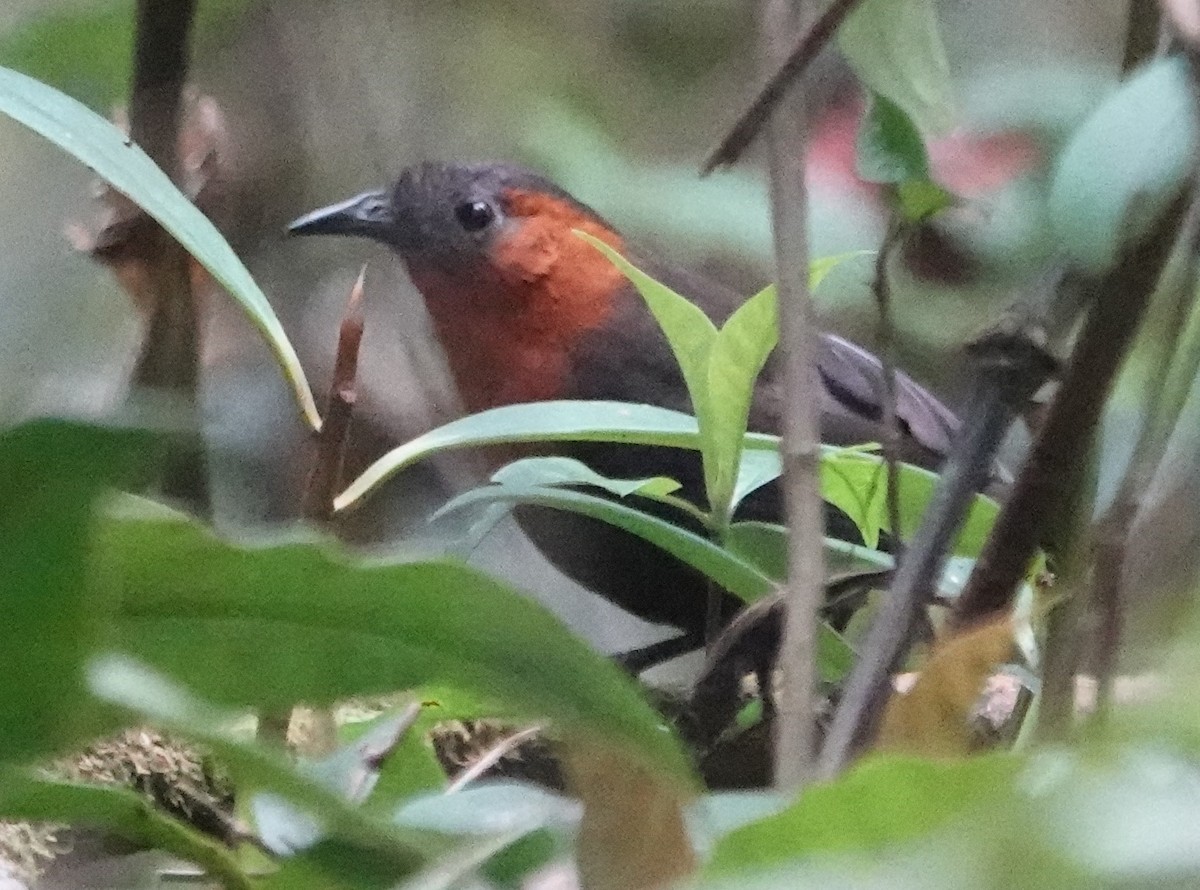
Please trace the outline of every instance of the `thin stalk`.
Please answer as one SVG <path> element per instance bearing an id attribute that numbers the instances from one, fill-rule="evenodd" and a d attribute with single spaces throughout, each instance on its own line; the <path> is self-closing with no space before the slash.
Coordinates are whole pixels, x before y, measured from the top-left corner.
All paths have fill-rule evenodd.
<path id="1" fill-rule="evenodd" d="M 788 581 L 784 592 L 785 616 L 778 665 L 782 680 L 778 694 L 774 747 L 775 786 L 786 791 L 795 791 L 811 778 L 814 765 L 816 661 L 817 630 L 824 585 L 823 514 L 819 489 L 820 436 L 819 429 L 820 384 L 816 368 L 816 321 L 808 285 L 807 194 L 805 180 L 806 131 L 802 97 L 794 92 L 769 127 L 769 161 L 784 389 L 789 394 L 784 411 L 781 451 L 783 473 L 782 482 L 788 521 Z M 785 62 L 802 3 L 789 0 L 763 0 L 760 36 L 765 67 L 772 71 Z"/>

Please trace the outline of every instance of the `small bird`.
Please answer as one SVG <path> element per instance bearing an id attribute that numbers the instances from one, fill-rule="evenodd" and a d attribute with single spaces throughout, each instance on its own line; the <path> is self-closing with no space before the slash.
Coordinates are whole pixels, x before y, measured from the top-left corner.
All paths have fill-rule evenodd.
<path id="1" fill-rule="evenodd" d="M 644 271 L 700 306 L 720 326 L 744 298 L 715 281 L 638 252 L 602 216 L 538 174 L 513 164 L 425 164 L 406 169 L 390 189 L 371 191 L 300 217 L 288 226 L 293 235 L 358 235 L 386 244 L 401 257 L 424 300 L 465 406 L 473 412 L 507 405 L 555 399 L 628 401 L 691 412 L 686 386 L 666 340 L 638 292 L 608 259 L 572 231 L 581 229 L 608 244 Z M 703 644 L 708 583 L 701 574 L 643 540 L 597 520 L 536 507 L 520 507 L 515 514 L 523 530 L 553 564 L 586 587 L 642 619 L 679 628 L 678 646 L 656 651 L 676 653 Z M 882 365 L 874 355 L 843 339 L 824 332 L 818 341 L 823 440 L 833 444 L 857 444 L 880 439 Z M 569 443 L 554 448 L 611 478 L 671 477 L 682 484 L 681 495 L 704 507 L 703 473 L 697 452 L 601 443 Z M 900 458 L 934 468 L 946 452 L 958 422 L 949 410 L 907 376 L 898 374 L 896 413 L 901 431 Z M 750 430 L 778 434 L 786 399 L 776 362 L 769 361 L 758 381 L 749 420 Z M 736 518 L 782 522 L 779 486 L 769 485 L 749 496 Z M 647 501 L 644 508 L 674 522 L 697 529 L 678 511 Z M 729 620 L 741 603 L 728 592 L 722 598 L 722 620 Z"/>

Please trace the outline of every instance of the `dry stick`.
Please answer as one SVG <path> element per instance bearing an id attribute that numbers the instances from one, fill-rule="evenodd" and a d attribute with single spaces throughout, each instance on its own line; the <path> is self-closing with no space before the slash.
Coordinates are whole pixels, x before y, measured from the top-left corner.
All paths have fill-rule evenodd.
<path id="1" fill-rule="evenodd" d="M 328 522 L 334 514 L 333 502 L 340 489 L 346 444 L 357 394 L 357 375 L 358 357 L 364 326 L 362 302 L 366 266 L 364 266 L 350 292 L 340 328 L 332 383 L 321 430 L 317 435 L 316 454 L 305 488 L 302 505 L 304 518 L 317 522 Z"/>
<path id="2" fill-rule="evenodd" d="M 1043 337 L 1039 327 L 1015 319 L 978 339 L 970 348 L 978 366 L 968 413 L 953 445 L 921 524 L 901 558 L 888 593 L 873 622 L 828 731 L 819 764 L 820 777 L 833 778 L 874 735 L 890 685 L 890 676 L 911 645 L 913 630 L 974 497 L 989 479 L 995 453 L 1009 427 L 1054 367 L 1054 361 L 1043 351 Z"/>
<path id="3" fill-rule="evenodd" d="M 1127 74 L 1142 63 L 1154 56 L 1161 43 L 1161 10 L 1157 0 L 1130 0 L 1126 19 L 1127 25 L 1121 68 L 1122 75 Z"/>
<path id="4" fill-rule="evenodd" d="M 795 790 L 811 777 L 815 731 L 816 635 L 824 587 L 823 514 L 819 489 L 819 427 L 820 387 L 815 361 L 817 353 L 816 322 L 808 287 L 807 196 L 804 174 L 805 126 L 800 95 L 793 105 L 771 123 L 769 145 L 772 213 L 777 272 L 778 312 L 786 399 L 781 444 L 784 496 L 788 521 L 788 581 L 784 595 L 786 609 L 778 662 L 781 676 L 774 744 L 776 786 L 783 790 Z M 789 0 L 763 0 L 760 38 L 766 65 L 775 65 L 786 51 L 783 42 L 792 29 L 800 3 Z"/>
<path id="5" fill-rule="evenodd" d="M 346 444 L 357 396 L 357 374 L 359 350 L 364 328 L 362 300 L 366 267 L 364 266 L 351 289 L 340 327 L 334 370 L 326 411 L 320 431 L 316 435 L 316 451 L 302 499 L 302 513 L 305 519 L 322 524 L 332 519 L 334 512 L 333 502 L 340 489 Z M 292 715 L 290 711 L 286 713 L 268 712 L 259 715 L 257 739 L 280 748 L 285 747 Z M 324 736 L 336 739 L 336 734 L 331 713 L 321 709 L 313 709 L 313 720 Z"/>
<path id="6" fill-rule="evenodd" d="M 190 441 L 170 447 L 159 481 L 163 495 L 181 498 L 203 514 L 209 509 L 208 481 L 202 446 L 197 445 L 199 434 L 198 412 L 199 334 L 186 251 L 161 227 L 154 225 L 146 237 L 148 242 L 139 253 L 144 257 L 150 285 L 147 291 L 154 296 L 146 339 L 132 378 L 136 387 L 170 396 L 174 402 L 181 402 L 187 416 L 185 435 Z M 138 0 L 133 81 L 129 110 L 130 136 L 160 168 L 177 179 L 179 162 L 177 151 L 183 89 L 188 69 L 188 43 L 196 0 Z"/>
<path id="7" fill-rule="evenodd" d="M 1181 268 L 1171 277 L 1170 314 L 1164 341 L 1156 344 L 1158 353 L 1154 377 L 1147 385 L 1150 401 L 1145 422 L 1112 505 L 1097 524 L 1095 564 L 1092 599 L 1100 614 L 1095 640 L 1097 689 L 1096 719 L 1102 721 L 1107 717 L 1124 625 L 1124 570 L 1130 531 L 1148 489 L 1164 457 L 1171 434 L 1177 422 L 1200 363 L 1200 348 L 1186 336 L 1193 333 L 1191 322 L 1196 303 L 1195 293 L 1200 241 L 1200 200 L 1194 196 L 1183 226 Z M 1177 355 L 1181 343 L 1191 354 Z"/>
<path id="8" fill-rule="evenodd" d="M 876 344 L 882 367 L 881 387 L 883 453 L 887 471 L 886 503 L 889 525 L 898 545 L 902 545 L 903 532 L 900 526 L 900 485 L 898 455 L 900 443 L 900 431 L 896 410 L 896 371 L 894 335 L 895 327 L 891 304 L 891 290 L 887 267 L 892 250 L 903 233 L 903 225 L 894 216 L 876 255 L 872 285 L 872 290 L 877 310 Z"/>
<path id="9" fill-rule="evenodd" d="M 1072 496 L 1078 467 L 1088 452 L 1110 387 L 1142 318 L 1181 224 L 1187 196 L 1182 194 L 1161 215 L 1149 233 L 1118 257 L 1111 272 L 1098 279 L 1081 278 L 1080 285 L 1090 292 L 1090 310 L 1059 389 L 1013 489 L 951 615 L 951 626 L 958 629 L 985 619 L 1008 607 L 1049 524 L 1059 518 Z"/>
<path id="10" fill-rule="evenodd" d="M 860 0 L 835 0 L 801 37 L 786 58 L 775 62 L 774 72 L 751 104 L 703 164 L 702 172 L 705 176 L 719 167 L 729 166 L 735 163 L 759 134 L 794 82 L 798 80 L 812 62 L 833 37 Z"/>

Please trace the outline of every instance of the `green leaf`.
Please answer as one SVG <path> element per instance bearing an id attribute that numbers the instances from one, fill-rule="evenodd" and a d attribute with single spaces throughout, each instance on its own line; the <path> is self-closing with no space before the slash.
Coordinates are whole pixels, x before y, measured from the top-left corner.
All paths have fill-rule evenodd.
<path id="1" fill-rule="evenodd" d="M 651 477 L 637 480 L 611 479 L 597 473 L 578 460 L 564 457 L 536 457 L 517 460 L 508 464 L 493 475 L 492 482 L 519 488 L 538 485 L 553 486 L 566 486 L 583 485 L 596 487 L 623 498 L 634 495 L 657 499 L 677 491 L 681 487 L 677 481 L 663 477 Z"/>
<path id="2" fill-rule="evenodd" d="M 1049 202 L 1050 219 L 1067 254 L 1085 271 L 1097 273 L 1113 266 L 1125 245 L 1137 242 L 1180 192 L 1193 173 L 1200 144 L 1200 125 L 1187 60 L 1177 55 L 1155 60 L 1119 87 L 1075 133 L 1057 162 Z"/>
<path id="3" fill-rule="evenodd" d="M 835 452 L 824 452 L 821 463 L 821 481 L 822 497 L 845 513 L 855 523 L 868 547 L 876 549 L 881 530 L 891 530 L 886 508 L 887 494 L 887 467 L 880 456 L 850 449 L 841 449 Z M 901 463 L 899 476 L 900 494 L 900 521 L 906 533 L 910 533 L 918 527 L 931 498 L 937 481 L 937 474 L 909 464 Z M 978 556 L 999 512 L 997 503 L 984 495 L 976 494 L 952 553 L 965 556 Z"/>
<path id="4" fill-rule="evenodd" d="M 77 740 L 85 724 L 86 694 L 82 684 L 82 667 L 104 632 L 105 622 L 117 603 L 87 583 L 88 534 L 94 500 L 107 485 L 126 482 L 147 443 L 147 436 L 56 421 L 38 421 L 0 434 L 0 579 L 0 761 L 21 760 L 55 751 Z"/>
<path id="5" fill-rule="evenodd" d="M 786 578 L 787 556 L 787 531 L 785 526 L 757 521 L 743 521 L 730 524 L 723 542 L 727 548 L 774 580 L 781 581 Z M 826 568 L 828 577 L 840 577 L 851 573 L 887 571 L 893 568 L 894 560 L 889 554 L 832 538 L 825 538 Z"/>
<path id="6" fill-rule="evenodd" d="M 756 380 L 778 340 L 776 289 L 770 287 L 750 298 L 737 309 L 718 333 L 709 353 L 705 393 L 709 403 L 706 460 L 712 464 L 712 472 L 708 474 L 708 492 L 713 511 L 723 511 L 716 516 L 718 527 L 726 526 L 733 511 L 743 441 Z"/>
<path id="7" fill-rule="evenodd" d="M 833 783 L 811 786 L 797 803 L 780 813 L 734 831 L 718 843 L 708 868 L 712 875 L 731 875 L 747 870 L 761 870 L 800 857 L 850 851 L 875 854 L 923 836 L 970 813 L 983 810 L 982 803 L 992 796 L 1000 796 L 1020 767 L 1014 758 L 987 756 L 954 765 L 903 758 L 872 758 Z"/>
<path id="8" fill-rule="evenodd" d="M 135 509 L 109 514 L 98 530 L 96 555 L 121 604 L 112 644 L 168 674 L 185 678 L 194 691 L 217 702 L 278 710 L 299 701 L 317 704 L 345 697 L 439 684 L 464 690 L 500 704 L 513 716 L 548 718 L 618 745 L 662 770 L 683 777 L 689 773 L 679 747 L 627 676 L 568 632 L 544 609 L 502 584 L 457 562 L 360 563 L 310 540 L 248 549 L 225 543 L 180 516 L 164 520 L 161 509 L 147 516 Z"/>
<path id="9" fill-rule="evenodd" d="M 266 297 L 213 224 L 192 205 L 140 148 L 130 142 L 120 130 L 75 100 L 42 83 L 13 70 L 0 67 L 0 111 L 59 146 L 122 192 L 162 225 L 232 295 L 265 338 L 293 388 L 295 398 L 306 420 L 314 429 L 320 427 L 320 418 L 300 361 Z"/>
<path id="10" fill-rule="evenodd" d="M 900 108 L 882 95 L 874 94 L 867 112 L 860 126 L 856 147 L 856 160 L 857 172 L 862 179 L 875 183 L 898 184 L 910 180 L 920 180 L 929 178 L 929 162 L 923 138 L 910 117 Z"/>
<path id="11" fill-rule="evenodd" d="M 909 115 L 923 131 L 938 134 L 953 127 L 956 112 L 948 62 L 941 39 L 934 0 L 863 0 L 838 30 L 838 44 L 862 82 L 873 92 L 885 97 Z"/>
<path id="12" fill-rule="evenodd" d="M 618 442 L 700 450 L 700 440 L 696 419 L 687 414 L 647 405 L 606 401 L 574 401 L 565 400 L 513 405 L 489 410 L 454 421 L 427 433 L 391 451 L 375 462 L 335 500 L 337 510 L 347 509 L 394 474 L 424 459 L 454 449 L 517 443 L 584 441 Z M 771 449 L 777 447 L 778 437 L 761 434 L 750 434 L 746 436 L 745 448 Z"/>
<path id="13" fill-rule="evenodd" d="M 920 132 L 906 113 L 883 96 L 874 95 L 869 109 L 861 125 L 857 141 L 857 170 L 862 179 L 887 185 L 893 200 L 907 220 L 917 222 L 953 204 L 953 196 L 930 178 L 928 155 Z"/>
<path id="14" fill-rule="evenodd" d="M 775 585 L 755 567 L 703 537 L 674 524 L 620 503 L 587 493 L 544 486 L 517 487 L 492 485 L 470 491 L 454 499 L 440 510 L 439 515 L 458 510 L 497 503 L 526 504 L 555 508 L 599 519 L 644 539 L 711 578 L 731 593 L 748 602 L 753 602 L 770 592 Z"/>
<path id="15" fill-rule="evenodd" d="M 8 820 L 65 823 L 103 829 L 143 848 L 161 850 L 200 866 L 213 878 L 221 881 L 228 890 L 249 890 L 253 885 L 250 879 L 239 867 L 231 852 L 218 842 L 167 816 L 133 791 L 121 788 L 88 786 L 38 778 L 24 772 L 10 769 L 0 772 L 0 817 Z"/>
<path id="16" fill-rule="evenodd" d="M 671 348 L 684 379 L 698 424 L 706 490 L 711 511 L 717 516 L 726 513 L 728 501 L 721 499 L 731 492 L 731 482 L 726 486 L 724 476 L 732 473 L 734 464 L 722 468 L 723 451 L 721 421 L 716 409 L 719 404 L 711 391 L 713 379 L 710 357 L 720 339 L 717 329 L 704 311 L 684 297 L 640 270 L 616 250 L 588 233 L 576 231 L 577 235 L 599 250 L 633 283 L 657 321 Z"/>

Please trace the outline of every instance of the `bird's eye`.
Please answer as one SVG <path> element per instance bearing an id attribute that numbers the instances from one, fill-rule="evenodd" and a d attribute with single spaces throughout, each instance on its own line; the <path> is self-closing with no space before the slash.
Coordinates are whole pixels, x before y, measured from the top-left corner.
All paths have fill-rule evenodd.
<path id="1" fill-rule="evenodd" d="M 480 231 L 488 226 L 495 219 L 495 211 L 491 205 L 484 201 L 473 201 L 460 204 L 456 207 L 454 213 L 461 226 L 467 231 L 472 232 Z"/>

